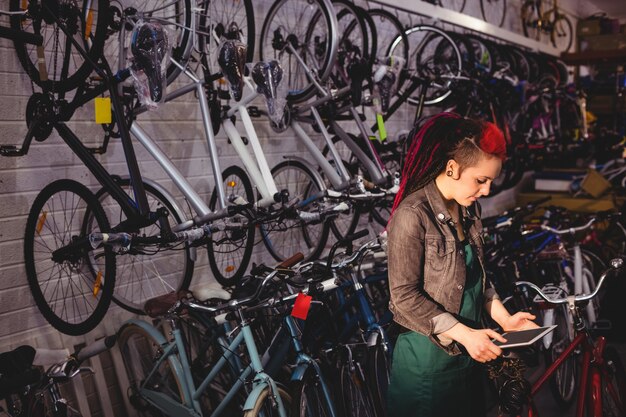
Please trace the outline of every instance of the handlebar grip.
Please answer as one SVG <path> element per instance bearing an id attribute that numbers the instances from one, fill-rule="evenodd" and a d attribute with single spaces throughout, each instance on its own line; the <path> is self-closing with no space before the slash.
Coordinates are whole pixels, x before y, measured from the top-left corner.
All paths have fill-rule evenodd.
<path id="1" fill-rule="evenodd" d="M 304 255 L 300 252 L 298 252 L 278 265 L 277 264 L 277 268 L 284 269 L 290 268 L 300 262 L 304 259 Z"/>
<path id="2" fill-rule="evenodd" d="M 117 339 L 117 335 L 112 335 L 100 339 L 84 347 L 74 354 L 78 362 L 81 362 L 89 358 L 97 355 L 109 349 L 115 345 Z"/>
<path id="3" fill-rule="evenodd" d="M 347 244 L 366 236 L 370 233 L 368 229 L 362 229 L 362 230 L 346 236 L 342 239 L 342 243 Z"/>

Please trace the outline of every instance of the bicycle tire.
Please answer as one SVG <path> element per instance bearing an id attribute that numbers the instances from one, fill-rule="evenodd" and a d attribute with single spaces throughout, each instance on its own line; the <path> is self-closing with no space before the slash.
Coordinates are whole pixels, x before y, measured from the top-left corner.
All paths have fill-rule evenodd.
<path id="1" fill-rule="evenodd" d="M 261 224 L 262 239 L 269 253 L 278 261 L 282 261 L 298 252 L 303 253 L 306 261 L 317 259 L 325 247 L 330 227 L 327 221 L 307 224 L 298 218 L 291 217 L 283 219 L 280 225 L 274 225 Z M 324 184 L 320 183 L 317 178 L 307 166 L 300 161 L 286 160 L 273 167 L 271 171 L 278 189 L 288 190 L 290 198 L 298 198 L 302 201 L 325 188 Z M 316 203 L 311 203 L 304 209 L 315 209 Z"/>
<path id="2" fill-rule="evenodd" d="M 220 40 L 225 32 L 227 38 L 235 37 L 233 33 L 227 34 L 226 29 L 234 23 L 238 27 L 239 35 L 235 38 L 247 46 L 246 62 L 252 62 L 254 58 L 255 46 L 255 21 L 252 0 L 234 1 L 215 1 L 203 0 L 200 4 L 203 10 L 198 21 L 198 48 L 202 53 L 201 61 L 211 75 L 220 73 L 221 69 L 218 63 Z M 226 94 L 229 94 L 225 83 L 224 85 Z"/>
<path id="3" fill-rule="evenodd" d="M 38 3 L 34 3 L 28 15 L 11 15 L 10 20 L 11 29 L 42 35 L 44 59 L 47 66 L 47 80 L 42 80 L 39 70 L 39 60 L 36 46 L 17 41 L 13 42 L 19 61 L 31 80 L 47 92 L 63 93 L 75 89 L 84 82 L 94 69 L 89 61 L 97 62 L 102 54 L 108 26 L 108 0 L 85 0 L 82 4 L 82 10 L 78 10 L 76 3 L 72 1 L 49 4 L 49 6 L 56 6 L 60 20 L 64 22 L 70 33 L 74 32 L 73 37 L 86 52 L 89 60 L 85 60 L 78 52 L 47 11 L 42 11 Z M 14 12 L 22 10 L 22 0 L 10 0 L 10 10 Z M 58 71 L 59 63 L 61 67 L 60 74 Z M 39 29 L 34 28 L 40 25 Z"/>
<path id="4" fill-rule="evenodd" d="M 437 104 L 446 99 L 452 92 L 451 88 L 455 77 L 460 76 L 462 71 L 462 57 L 455 42 L 445 32 L 438 28 L 426 25 L 418 25 L 404 31 L 410 46 L 410 50 L 407 70 L 410 74 L 426 76 L 434 76 L 441 85 L 431 83 L 427 90 L 425 99 L 423 104 L 427 106 Z M 417 105 L 420 100 L 419 96 L 407 98 L 409 104 Z M 437 53 L 437 49 L 451 51 L 452 56 L 443 56 Z M 443 47 L 439 45 L 442 41 L 448 43 L 448 47 Z M 402 95 L 403 91 L 399 89 L 398 94 Z"/>
<path id="5" fill-rule="evenodd" d="M 612 347 L 606 347 L 603 356 L 603 363 L 601 377 L 601 388 L 602 392 L 600 394 L 602 399 L 601 410 L 601 414 L 596 414 L 605 417 L 617 417 L 624 416 L 626 412 L 626 371 L 617 350 Z M 593 391 L 592 398 L 598 398 L 598 393 Z"/>
<path id="6" fill-rule="evenodd" d="M 211 242 L 207 245 L 209 264 L 214 277 L 223 287 L 230 287 L 238 283 L 245 273 L 250 261 L 254 244 L 255 227 L 252 223 L 249 227 L 235 230 L 217 232 L 212 235 Z M 222 177 L 227 195 L 227 202 L 233 202 L 238 197 L 242 197 L 248 202 L 254 202 L 254 192 L 250 181 L 246 173 L 242 168 L 233 165 L 223 170 Z M 211 196 L 209 208 L 215 211 L 217 204 L 217 194 L 215 188 Z"/>
<path id="7" fill-rule="evenodd" d="M 368 348 L 366 374 L 366 379 L 377 416 L 382 417 L 386 416 L 386 408 L 387 410 L 386 398 L 390 377 L 390 360 L 389 355 L 385 352 L 383 344 L 379 338 L 376 344 Z"/>
<path id="8" fill-rule="evenodd" d="M 340 365 L 339 388 L 339 394 L 340 402 L 343 406 L 343 416 L 349 416 L 372 417 L 376 416 L 374 408 L 371 399 L 368 394 L 368 389 L 365 382 L 354 372 L 350 370 L 352 364 L 344 363 Z"/>
<path id="9" fill-rule="evenodd" d="M 291 60 L 291 54 L 282 50 L 286 44 L 285 40 L 290 36 L 290 42 L 300 48 L 306 48 L 309 43 L 316 42 L 314 51 L 306 51 L 301 58 L 310 67 L 314 64 L 319 82 L 323 82 L 328 78 L 335 63 L 338 48 L 337 21 L 332 4 L 329 0 L 276 0 L 268 11 L 262 27 L 259 44 L 259 52 L 260 60 L 265 61 L 275 59 L 279 61 L 288 81 L 288 100 L 292 102 L 300 102 L 308 98 L 315 93 L 316 88 L 295 58 Z M 320 23 L 320 25 L 312 25 L 304 26 L 304 22 Z M 305 11 L 298 12 L 298 2 Z M 289 32 L 283 35 L 281 30 Z M 299 17 L 296 22 L 294 15 Z"/>
<path id="10" fill-rule="evenodd" d="M 158 369 L 154 370 L 155 361 L 162 357 L 164 340 L 156 340 L 140 326 L 130 323 L 123 326 L 118 332 L 118 341 L 117 341 L 128 379 L 128 393 L 130 403 L 140 415 L 152 417 L 164 417 L 168 415 L 159 410 L 139 393 L 141 385 L 149 389 L 167 395 L 179 403 L 183 403 L 184 396 L 181 382 L 184 378 L 176 372 L 175 357 L 171 356 L 160 364 Z"/>
<path id="11" fill-rule="evenodd" d="M 376 28 L 377 38 L 377 50 L 376 55 L 377 59 L 389 57 L 392 49 L 396 52 L 396 55 L 404 60 L 405 66 L 408 65 L 409 53 L 409 43 L 403 25 L 395 15 L 388 11 L 383 9 L 369 9 L 367 12 L 374 22 Z M 404 67 L 400 72 L 396 91 L 401 88 L 407 77 L 407 72 Z"/>
<path id="12" fill-rule="evenodd" d="M 244 417 L 256 417 L 260 415 L 263 417 L 273 417 L 279 415 L 278 411 L 275 406 L 276 402 L 268 386 L 261 393 L 258 398 L 252 409 L 245 411 Z M 292 408 L 292 399 L 289 393 L 285 389 L 278 385 L 277 390 L 286 412 Z"/>
<path id="13" fill-rule="evenodd" d="M 138 251 L 116 255 L 116 268 L 118 272 L 113 297 L 113 301 L 123 308 L 136 314 L 145 314 L 143 309 L 145 302 L 152 298 L 181 290 L 188 289 L 192 279 L 195 263 L 192 258 L 191 247 L 188 242 L 184 242 L 181 249 L 177 246 L 168 252 L 168 256 L 157 254 L 144 254 Z M 143 186 L 148 200 L 150 211 L 154 212 L 159 208 L 164 208 L 169 212 L 171 228 L 183 222 L 175 206 L 176 203 L 171 201 L 157 189 L 149 183 L 144 182 Z M 97 192 L 96 196 L 104 209 L 108 219 L 116 225 L 127 219 L 118 203 L 111 198 L 106 189 L 102 188 Z M 160 227 L 158 222 L 139 230 L 139 234 L 149 236 L 155 236 L 160 234 Z M 130 180 L 126 178 L 117 181 L 118 185 L 130 196 L 135 196 Z"/>
<path id="14" fill-rule="evenodd" d="M 539 25 L 541 18 L 540 12 L 537 6 L 537 0 L 527 0 L 522 6 L 521 13 L 522 27 L 524 36 L 531 39 L 539 40 L 541 37 L 541 29 Z"/>
<path id="15" fill-rule="evenodd" d="M 349 213 L 344 212 L 330 222 L 330 227 L 333 234 L 338 240 L 350 234 L 354 233 L 358 225 L 360 218 L 363 213 L 361 209 L 363 205 L 358 202 L 354 202 L 351 206 Z M 337 151 L 340 155 L 343 163 L 351 177 L 355 179 L 357 175 L 363 175 L 364 171 L 359 162 L 351 151 L 338 136 L 333 136 L 331 139 Z M 327 144 L 322 150 L 322 154 L 328 159 L 330 150 Z M 358 138 L 349 133 L 348 134 L 355 143 L 358 143 Z M 330 164 L 334 166 L 334 161 L 330 160 Z"/>
<path id="16" fill-rule="evenodd" d="M 564 409 L 570 406 L 575 397 L 577 376 L 578 372 L 577 363 L 577 358 L 573 355 L 569 355 L 562 363 L 550 379 L 550 386 L 553 397 L 558 405 Z M 571 321 L 566 318 L 570 314 L 566 306 L 560 305 L 554 309 L 556 329 L 553 333 L 553 340 L 552 344 L 546 353 L 546 363 L 550 364 L 554 362 L 562 352 L 573 340 L 572 325 Z"/>
<path id="17" fill-rule="evenodd" d="M 560 53 L 565 53 L 570 51 L 573 41 L 574 33 L 572 24 L 568 17 L 559 13 L 555 13 L 556 17 L 553 23 L 553 28 L 550 33 L 550 39 L 553 46 L 559 50 Z"/>
<path id="18" fill-rule="evenodd" d="M 306 372 L 302 380 L 292 382 L 289 391 L 293 397 L 290 417 L 330 417 L 337 414 L 334 412 L 334 405 L 331 399 L 330 405 L 326 400 L 322 384 L 324 385 L 323 376 L 316 373 L 311 366 Z M 331 391 L 327 384 L 328 391 Z"/>
<path id="19" fill-rule="evenodd" d="M 148 2 L 137 0 L 113 0 L 109 10 L 112 15 L 112 21 L 103 53 L 113 72 L 124 69 L 130 65 L 126 62 L 130 49 L 131 34 L 133 29 L 133 22 L 140 20 L 159 23 L 166 29 L 171 46 L 171 57 L 184 67 L 190 56 L 192 49 L 192 39 L 194 35 L 191 31 L 192 21 L 192 7 L 191 0 L 152 0 Z M 166 70 L 167 84 L 169 85 L 182 71 L 180 67 L 168 61 Z"/>
<path id="20" fill-rule="evenodd" d="M 502 27 L 504 23 L 506 15 L 506 0 L 480 0 L 480 4 L 481 14 L 484 21 L 490 23 L 499 27 Z M 485 1 L 489 3 L 488 5 L 485 5 Z M 499 6 L 494 6 L 496 4 Z"/>
<path id="21" fill-rule="evenodd" d="M 104 211 L 95 196 L 83 185 L 73 180 L 65 179 L 48 184 L 36 197 L 32 205 L 27 219 L 24 242 L 24 253 L 26 272 L 29 286 L 37 307 L 49 323 L 60 332 L 71 335 L 82 335 L 94 329 L 101 321 L 108 309 L 112 298 L 116 275 L 115 257 L 110 247 L 96 250 L 92 249 L 82 230 L 86 214 L 92 212 L 100 232 L 108 232 L 110 227 Z M 84 239 L 84 244 L 77 248 L 71 259 L 60 262 L 52 261 L 52 253 L 74 241 Z M 92 257 L 98 260 L 99 273 L 94 277 L 92 272 L 93 262 L 86 260 Z M 67 308 L 66 299 L 58 299 L 71 294 L 71 308 Z M 41 275 L 49 271 L 50 275 L 43 283 Z M 39 268 L 38 265 L 53 263 L 49 268 Z"/>

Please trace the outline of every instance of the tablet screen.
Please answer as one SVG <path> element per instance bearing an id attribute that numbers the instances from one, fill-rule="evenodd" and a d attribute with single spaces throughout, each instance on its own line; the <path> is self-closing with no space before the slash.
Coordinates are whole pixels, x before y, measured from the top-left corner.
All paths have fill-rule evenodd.
<path id="1" fill-rule="evenodd" d="M 555 329 L 557 325 L 542 327 L 532 329 L 503 333 L 502 336 L 507 340 L 506 342 L 494 341 L 494 343 L 501 348 L 506 348 L 528 346 L 546 335 Z"/>

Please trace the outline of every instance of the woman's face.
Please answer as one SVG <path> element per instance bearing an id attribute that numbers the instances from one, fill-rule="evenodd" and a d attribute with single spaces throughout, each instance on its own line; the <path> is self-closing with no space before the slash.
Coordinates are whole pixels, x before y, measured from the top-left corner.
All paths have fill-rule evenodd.
<path id="1" fill-rule="evenodd" d="M 454 194 L 453 198 L 461 205 L 466 207 L 471 206 L 478 198 L 489 195 L 490 187 L 493 181 L 501 172 L 502 162 L 499 158 L 490 156 L 482 156 L 476 165 L 462 169 L 456 184 L 458 186 L 454 188 Z"/>

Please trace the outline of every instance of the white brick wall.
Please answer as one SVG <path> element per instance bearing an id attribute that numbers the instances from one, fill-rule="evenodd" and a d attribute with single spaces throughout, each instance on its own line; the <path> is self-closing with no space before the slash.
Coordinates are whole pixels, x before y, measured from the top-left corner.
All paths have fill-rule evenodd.
<path id="1" fill-rule="evenodd" d="M 28 155 L 20 158 L 0 158 L 0 351 L 5 351 L 24 343 L 49 347 L 73 346 L 84 341 L 83 337 L 74 338 L 61 335 L 49 326 L 38 312 L 31 297 L 26 281 L 23 259 L 22 241 L 26 219 L 31 203 L 39 191 L 51 181 L 62 178 L 72 178 L 85 184 L 95 191 L 99 188 L 94 178 L 54 133 L 49 139 L 42 143 L 34 142 Z M 199 109 L 192 93 L 141 117 L 142 127 L 151 134 L 202 196 L 209 198 L 213 182 Z M 0 144 L 20 145 L 26 130 L 24 118 L 26 103 L 32 91 L 30 82 L 24 74 L 10 41 L 0 39 Z M 306 157 L 304 147 L 289 133 L 278 135 L 271 130 L 266 122 L 255 119 L 255 125 L 270 166 L 274 166 L 285 155 L 298 155 Z M 103 137 L 102 129 L 93 123 L 93 109 L 89 103 L 84 109 L 76 114 L 70 125 L 86 144 L 99 144 Z M 136 149 L 143 175 L 159 182 L 175 195 L 182 204 L 181 194 L 175 190 L 170 180 L 137 142 Z M 127 175 L 122 150 L 118 142 L 112 140 L 107 154 L 98 158 L 113 173 Z M 91 334 L 90 338 L 113 333 L 121 321 L 120 316 L 129 316 L 113 305 L 105 322 Z M 232 147 L 227 143 L 222 129 L 217 138 L 221 169 L 237 163 L 237 157 Z M 405 108 L 386 126 L 391 138 L 398 130 L 410 128 L 414 108 Z M 205 250 L 200 249 L 193 285 L 212 284 Z M 271 4 L 269 0 L 255 0 L 256 32 L 260 33 L 265 13 Z M 519 2 L 510 1 L 507 25 L 514 30 L 519 30 Z M 255 249 L 253 261 L 258 262 L 271 259 L 261 243 Z M 480 17 L 480 11 L 477 0 L 467 0 L 466 13 Z M 402 21 L 417 23 L 421 18 L 399 15 Z M 1 0 L 0 9 L 8 9 L 8 0 Z M 575 4 L 575 0 L 569 0 L 565 6 Z M 379 7 L 373 1 L 369 7 Z"/>

